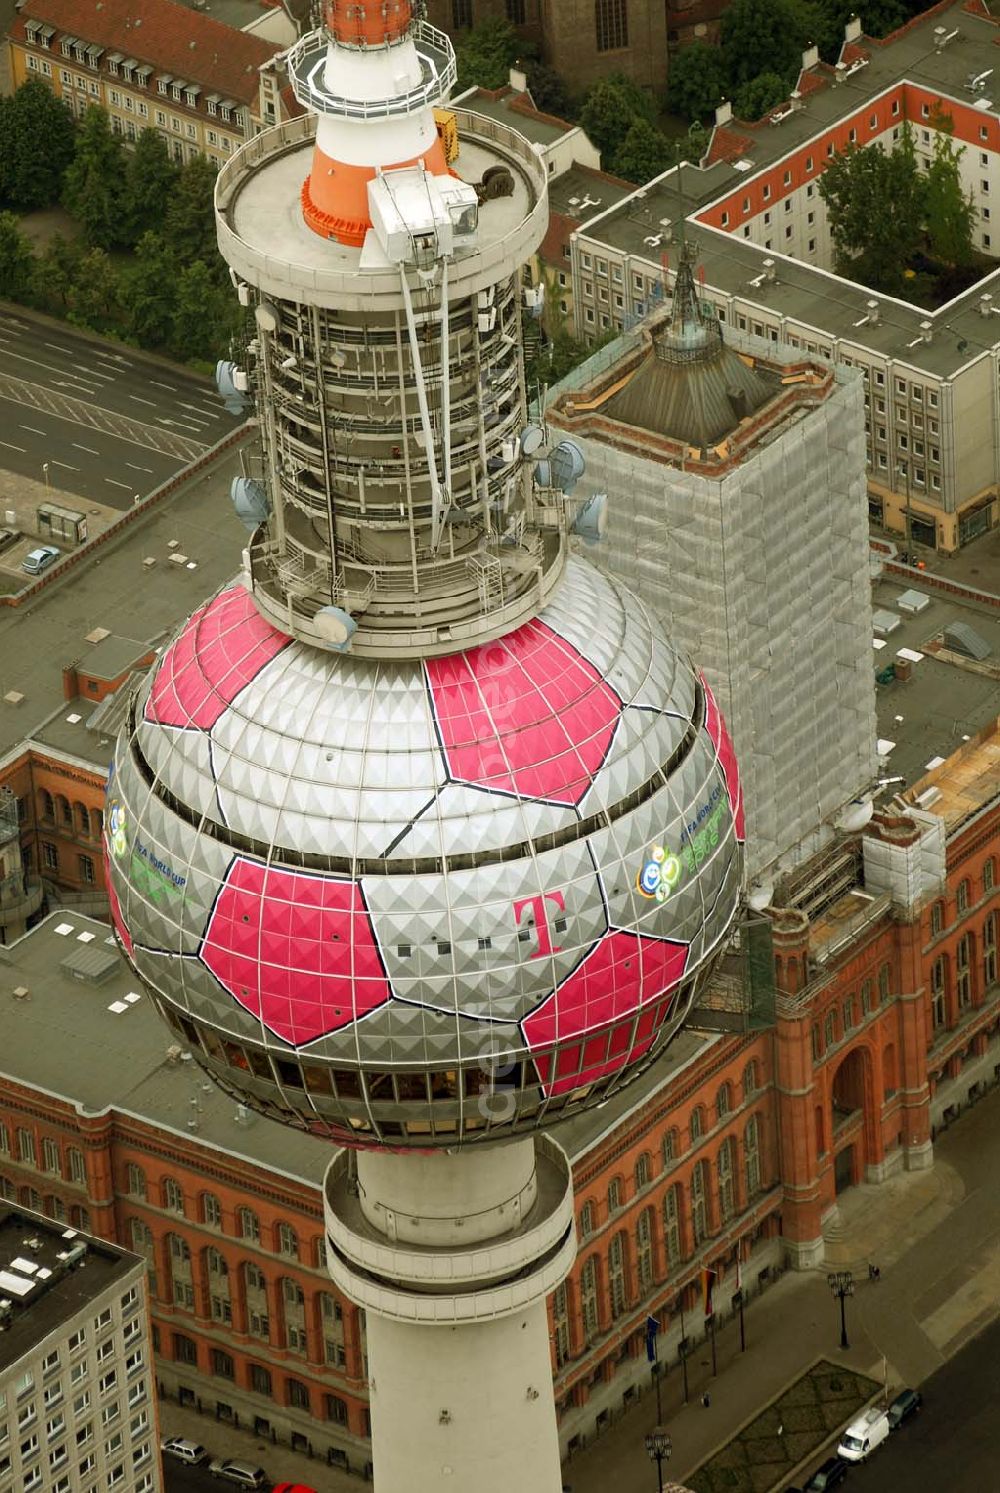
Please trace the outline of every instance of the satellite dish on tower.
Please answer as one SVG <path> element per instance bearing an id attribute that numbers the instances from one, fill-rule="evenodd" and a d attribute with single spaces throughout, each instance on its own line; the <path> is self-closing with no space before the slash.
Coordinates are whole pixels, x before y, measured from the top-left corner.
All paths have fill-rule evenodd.
<path id="1" fill-rule="evenodd" d="M 607 493 L 599 492 L 584 500 L 578 510 L 570 528 L 572 533 L 580 537 L 588 544 L 595 544 L 603 539 L 606 531 L 608 497 Z"/>
<path id="2" fill-rule="evenodd" d="M 334 605 L 321 607 L 314 617 L 314 627 L 322 641 L 322 645 L 338 652 L 347 652 L 352 636 L 357 630 L 357 624 L 347 611 Z"/>
<path id="3" fill-rule="evenodd" d="M 238 516 L 249 531 L 253 531 L 270 515 L 270 504 L 266 493 L 261 484 L 254 480 L 244 477 L 238 477 L 232 480 L 230 491 L 231 500 Z"/>
<path id="4" fill-rule="evenodd" d="M 519 443 L 522 455 L 529 457 L 534 456 L 544 443 L 545 438 L 543 430 L 537 426 L 530 425 L 525 428 L 521 434 Z"/>
<path id="5" fill-rule="evenodd" d="M 569 440 L 560 441 L 550 454 L 549 461 L 552 484 L 560 489 L 565 495 L 569 495 L 584 472 L 586 464 L 582 451 L 575 443 Z"/>

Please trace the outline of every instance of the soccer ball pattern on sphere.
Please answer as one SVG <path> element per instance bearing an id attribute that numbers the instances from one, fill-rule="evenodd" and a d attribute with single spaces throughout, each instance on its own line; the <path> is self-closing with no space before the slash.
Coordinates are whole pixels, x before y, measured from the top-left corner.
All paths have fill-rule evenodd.
<path id="1" fill-rule="evenodd" d="M 534 620 L 496 641 L 425 662 L 376 662 L 322 652 L 275 632 L 239 583 L 227 587 L 188 620 L 136 695 L 109 783 L 106 846 L 114 923 L 128 957 L 178 1035 L 223 1086 L 251 1105 L 329 1136 L 363 1145 L 451 1146 L 550 1123 L 622 1085 L 649 1063 L 675 1032 L 724 945 L 739 906 L 744 828 L 740 786 L 730 741 L 711 693 L 627 589 L 574 559 L 554 599 Z"/>

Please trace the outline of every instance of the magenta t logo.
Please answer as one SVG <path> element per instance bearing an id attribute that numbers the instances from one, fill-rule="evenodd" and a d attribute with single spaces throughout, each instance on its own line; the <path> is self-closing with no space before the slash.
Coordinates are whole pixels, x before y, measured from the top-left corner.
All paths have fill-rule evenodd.
<path id="1" fill-rule="evenodd" d="M 524 909 L 531 908 L 534 912 L 534 925 L 537 937 L 537 947 L 531 958 L 543 957 L 561 951 L 561 946 L 552 945 L 545 902 L 552 901 L 561 912 L 566 912 L 563 891 L 553 891 L 539 894 L 514 902 L 513 907 L 516 925 L 520 926 Z"/>

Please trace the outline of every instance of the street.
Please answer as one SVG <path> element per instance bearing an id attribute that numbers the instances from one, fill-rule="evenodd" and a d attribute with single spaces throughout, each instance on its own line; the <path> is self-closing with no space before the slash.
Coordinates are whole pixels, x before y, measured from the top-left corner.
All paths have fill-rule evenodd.
<path id="1" fill-rule="evenodd" d="M 52 488 L 123 510 L 227 434 L 239 421 L 225 411 L 220 397 L 205 379 L 79 335 L 70 328 L 33 320 L 29 313 L 0 311 L 0 464 L 9 471 L 50 483 Z"/>

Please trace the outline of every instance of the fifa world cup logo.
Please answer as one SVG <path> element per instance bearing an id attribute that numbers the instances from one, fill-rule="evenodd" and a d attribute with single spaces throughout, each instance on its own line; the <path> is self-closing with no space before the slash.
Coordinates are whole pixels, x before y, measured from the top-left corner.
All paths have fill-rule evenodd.
<path id="1" fill-rule="evenodd" d="M 682 873 L 682 864 L 679 858 L 664 847 L 658 845 L 653 847 L 649 858 L 643 865 L 636 878 L 637 889 L 642 896 L 661 903 L 666 901 L 681 879 Z"/>
<path id="2" fill-rule="evenodd" d="M 120 804 L 116 803 L 111 806 L 108 821 L 108 837 L 111 850 L 116 859 L 122 858 L 125 854 L 127 849 L 126 830 L 126 816 L 123 808 Z"/>

